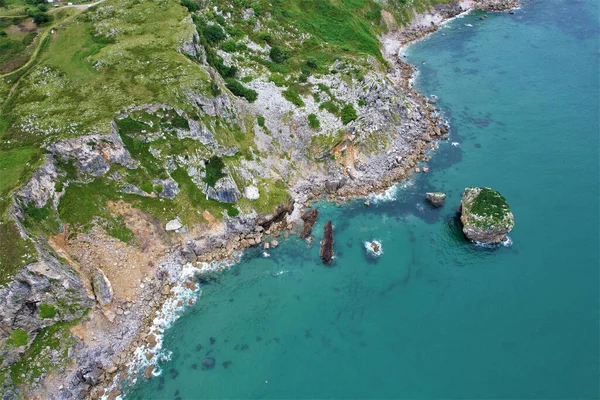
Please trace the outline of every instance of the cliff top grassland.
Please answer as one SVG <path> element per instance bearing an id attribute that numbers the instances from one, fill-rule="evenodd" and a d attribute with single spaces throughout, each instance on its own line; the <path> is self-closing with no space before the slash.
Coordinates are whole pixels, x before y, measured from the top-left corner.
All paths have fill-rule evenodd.
<path id="1" fill-rule="evenodd" d="M 367 113 L 362 93 L 368 77 L 370 83 L 388 81 L 380 76 L 388 67 L 381 54 L 378 36 L 388 29 L 381 12 L 386 8 L 398 26 L 408 21 L 414 9 L 421 11 L 444 0 L 391 0 L 384 3 L 372 0 L 206 0 L 202 2 L 170 0 L 107 0 L 86 10 L 74 7 L 45 10 L 45 4 L 0 0 L 0 55 L 0 290 L 9 284 L 13 275 L 39 258 L 41 247 L 66 266 L 66 261 L 48 248 L 47 239 L 60 233 L 68 233 L 68 240 L 95 227 L 131 246 L 138 246 L 135 235 L 111 204 L 126 202 L 163 226 L 175 217 L 188 227 L 243 214 L 267 214 L 288 199 L 290 186 L 301 171 L 336 159 L 331 149 L 347 135 L 347 128 Z M 0 364 L 0 384 L 10 377 L 13 385 L 24 385 L 55 367 L 44 354 L 51 351 L 66 359 L 65 344 L 72 340 L 67 330 L 75 321 L 60 320 L 62 315 L 84 314 L 85 308 L 63 313 L 68 304 L 44 304 L 39 308 L 42 330 L 38 333 L 15 329 L 7 334 L 0 351 L 24 346 L 19 360 L 9 365 Z M 382 150 L 389 139 L 370 133 L 359 141 L 369 151 Z M 46 175 L 36 195 L 21 191 L 42 166 Z M 31 24 L 31 35 L 16 30 L 18 24 Z M 270 95 L 286 104 L 271 108 Z"/>

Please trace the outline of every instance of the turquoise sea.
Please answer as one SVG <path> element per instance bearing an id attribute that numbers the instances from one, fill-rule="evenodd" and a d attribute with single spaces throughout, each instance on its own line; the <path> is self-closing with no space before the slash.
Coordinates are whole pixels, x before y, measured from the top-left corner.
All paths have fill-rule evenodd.
<path id="1" fill-rule="evenodd" d="M 420 69 L 416 84 L 425 94 L 439 96 L 439 105 L 451 122 L 450 141 L 442 143 L 429 164 L 431 171 L 398 188 L 395 201 L 381 202 L 366 208 L 360 200 L 339 206 L 325 203 L 318 205 L 321 215 L 315 228 L 318 243 L 326 219 L 334 222 L 336 260 L 330 269 L 319 261 L 317 244 L 311 248 L 295 237 L 286 240 L 265 259 L 258 249 L 248 251 L 240 263 L 215 281 L 203 284 L 201 297 L 165 334 L 165 348 L 173 353 L 170 361 L 161 364 L 162 374 L 131 389 L 128 398 L 228 398 L 331 398 L 590 399 L 599 397 L 599 239 L 599 83 L 599 13 L 597 0 L 529 0 L 513 15 L 475 12 L 447 24 L 442 30 L 409 48 L 406 57 Z M 474 246 L 464 239 L 455 215 L 463 188 L 476 185 L 491 186 L 508 199 L 516 219 L 511 246 L 492 249 Z M 441 190 L 449 194 L 444 208 L 434 210 L 424 202 L 425 191 Z M 367 256 L 362 242 L 374 239 L 382 241 L 384 254 L 377 260 Z M 214 356 L 216 367 L 203 370 L 201 359 Z"/>

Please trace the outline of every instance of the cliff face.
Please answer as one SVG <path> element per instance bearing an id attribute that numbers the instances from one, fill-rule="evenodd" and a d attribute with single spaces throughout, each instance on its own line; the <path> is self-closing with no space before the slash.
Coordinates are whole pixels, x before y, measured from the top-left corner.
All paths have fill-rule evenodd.
<path id="1" fill-rule="evenodd" d="M 411 69 L 397 60 L 393 47 L 404 43 L 394 35 L 396 27 L 408 21 L 404 2 L 348 2 L 322 1 L 300 9 L 296 1 L 257 1 L 246 7 L 230 1 L 209 0 L 184 8 L 176 0 L 107 0 L 63 24 L 40 58 L 23 75 L 1 78 L 0 91 L 8 97 L 2 108 L 0 155 L 11 162 L 0 171 L 11 177 L 0 185 L 0 358 L 0 382 L 3 392 L 21 395 L 51 393 L 59 398 L 81 397 L 110 377 L 127 358 L 128 345 L 140 345 L 137 335 L 144 319 L 159 303 L 165 285 L 173 284 L 182 264 L 226 257 L 261 240 L 299 217 L 303 203 L 314 197 L 364 194 L 406 177 L 434 139 L 444 134 L 442 119 L 405 82 Z M 436 12 L 444 18 L 462 9 L 455 2 Z M 381 52 L 378 38 L 391 38 L 395 45 Z M 471 3 L 494 7 L 510 1 L 483 1 Z"/>

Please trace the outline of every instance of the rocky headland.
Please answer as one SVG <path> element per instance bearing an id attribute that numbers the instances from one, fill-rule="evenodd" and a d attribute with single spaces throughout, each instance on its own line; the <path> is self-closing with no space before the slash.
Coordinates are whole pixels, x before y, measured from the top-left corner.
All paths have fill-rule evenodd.
<path id="1" fill-rule="evenodd" d="M 0 341 L 3 367 L 8 369 L 2 390 L 8 398 L 96 398 L 103 394 L 115 399 L 121 392 L 120 382 L 153 375 L 152 362 L 160 351 L 160 330 L 151 321 L 159 314 L 175 313 L 191 301 L 199 282 L 230 266 L 244 248 L 269 242 L 275 248 L 278 237 L 298 233 L 307 238 L 318 214 L 304 210 L 312 201 L 323 198 L 340 201 L 382 190 L 410 176 L 426 154 L 447 131 L 447 124 L 434 105 L 410 86 L 413 69 L 401 59 L 400 47 L 437 29 L 441 22 L 473 8 L 503 11 L 517 2 L 501 0 L 482 0 L 439 4 L 424 14 L 414 15 L 410 25 L 399 27 L 385 10 L 381 11 L 388 31 L 379 37 L 388 69 L 384 72 L 376 59 L 368 59 L 369 67 L 361 79 L 341 77 L 354 68 L 350 62 L 335 62 L 330 75 L 308 75 L 307 82 L 320 90 L 321 101 L 330 104 L 339 100 L 356 106 L 357 116 L 345 124 L 307 95 L 303 98 L 304 108 L 295 107 L 287 93 L 249 64 L 239 63 L 238 68 L 260 76 L 247 85 L 257 93 L 258 100 L 249 103 L 226 92 L 226 83 L 207 63 L 207 49 L 200 45 L 190 18 L 182 23 L 190 34 L 179 49 L 197 61 L 217 85 L 212 97 L 189 88 L 184 97 L 194 107 L 186 111 L 163 103 L 143 104 L 125 109 L 99 133 L 90 133 L 47 143 L 43 162 L 11 199 L 10 216 L 22 238 L 31 241 L 33 257 L 0 290 Z M 70 189 L 96 184 L 95 195 L 107 199 L 90 219 L 66 222 Z M 62 343 L 56 347 L 43 347 L 43 354 L 32 354 L 32 343 L 40 343 L 40 333 L 55 332 L 58 325 Z M 501 230 L 467 230 L 473 239 L 502 240 Z M 473 226 L 472 192 L 463 205 L 466 226 Z M 269 52 L 270 45 L 244 44 L 258 54 Z M 332 225 L 327 223 L 323 242 L 333 244 Z M 172 204 L 178 214 L 163 215 L 163 204 Z M 310 127 L 306 115 L 316 115 L 321 127 Z M 106 5 L 100 5 L 94 19 L 111 12 Z M 333 250 L 321 254 L 325 262 L 332 260 Z M 218 118 L 238 128 L 229 130 Z M 164 203 L 184 197 L 184 203 Z M 247 134 L 252 136 L 251 145 L 244 141 Z M 303 220 L 305 230 L 295 228 Z M 201 361 L 209 369 L 211 360 Z M 218 50 L 227 63 L 228 55 Z M 229 141 L 221 142 L 218 132 Z"/>

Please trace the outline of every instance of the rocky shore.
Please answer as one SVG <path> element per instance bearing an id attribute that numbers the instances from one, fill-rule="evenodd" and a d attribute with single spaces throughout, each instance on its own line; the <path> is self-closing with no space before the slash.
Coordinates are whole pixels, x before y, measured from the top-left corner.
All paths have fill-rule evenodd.
<path id="1" fill-rule="evenodd" d="M 315 169 L 304 171 L 290 189 L 291 199 L 266 216 L 242 215 L 218 221 L 207 216 L 208 226 L 187 228 L 175 235 L 166 235 L 161 227 L 140 212 L 118 203 L 111 205 L 123 215 L 143 244 L 140 250 L 136 251 L 94 229 L 87 233 L 79 233 L 75 242 L 69 244 L 68 231 L 49 239 L 49 246 L 38 243 L 40 254 L 57 254 L 74 267 L 81 276 L 88 277 L 95 287 L 89 287 L 72 276 L 65 278 L 58 267 L 52 264 L 50 255 L 37 266 L 55 272 L 54 279 L 49 272 L 47 282 L 63 278 L 88 295 L 81 298 L 81 307 L 92 307 L 72 331 L 80 340 L 69 349 L 70 368 L 45 377 L 44 388 L 28 396 L 49 399 L 116 397 L 121 393 L 120 382 L 152 376 L 162 343 L 161 333 L 186 305 L 192 304 L 202 282 L 233 265 L 245 248 L 265 243 L 270 250 L 277 246 L 279 237 L 299 233 L 310 236 L 305 224 L 313 225 L 317 215 L 308 215 L 303 212 L 315 200 L 325 198 L 332 201 L 341 201 L 382 191 L 416 173 L 425 173 L 429 169 L 417 166 L 427 159 L 425 151 L 436 148 L 436 140 L 443 138 L 448 129 L 442 115 L 428 99 L 413 89 L 410 82 L 415 69 L 402 60 L 400 51 L 403 46 L 438 29 L 440 23 L 472 8 L 504 10 L 517 5 L 513 0 L 481 0 L 456 2 L 437 6 L 425 14 L 416 15 L 410 25 L 401 29 L 390 24 L 388 33 L 381 37 L 384 56 L 390 67 L 386 74 L 391 84 L 370 88 L 366 102 L 386 108 L 389 99 L 401 92 L 410 110 L 396 123 L 382 122 L 384 129 L 394 129 L 391 142 L 385 150 L 368 154 L 360 153 L 357 149 L 363 127 L 359 119 L 328 156 L 336 158 L 337 164 L 324 171 Z M 101 157 L 81 161 L 81 168 L 100 165 L 105 169 L 106 160 L 119 163 L 128 168 L 133 161 L 118 149 L 122 148 L 117 134 L 112 141 L 105 141 Z M 40 181 L 42 186 L 33 191 L 43 197 L 31 199 L 43 206 L 49 198 L 56 203 L 60 196 L 51 195 L 55 183 Z M 128 265 L 141 266 L 137 272 L 142 285 L 133 285 L 129 282 L 132 270 Z M 111 278 L 101 275 L 90 265 L 106 265 Z M 52 147 L 54 152 L 78 152 L 80 148 L 69 143 L 70 148 Z M 73 262 L 66 250 L 67 246 L 86 262 Z M 18 300 L 19 292 L 14 290 L 8 298 Z M 78 145 L 83 146 L 92 139 L 84 137 Z M 31 286 L 31 277 L 21 279 Z M 37 282 L 40 288 L 48 286 L 46 282 Z M 393 109 L 381 115 L 401 112 Z M 161 186 L 172 187 L 168 181 Z M 51 162 L 46 168 L 53 169 Z M 56 171 L 47 171 L 50 176 Z"/>
<path id="2" fill-rule="evenodd" d="M 390 150 L 374 154 L 368 158 L 353 160 L 346 167 L 321 173 L 312 173 L 295 183 L 291 190 L 291 199 L 289 203 L 280 205 L 271 215 L 255 218 L 236 218 L 227 220 L 225 229 L 196 239 L 184 239 L 183 244 L 171 250 L 168 266 L 171 270 L 171 285 L 188 287 L 198 280 L 208 279 L 233 265 L 226 260 L 234 260 L 244 248 L 265 243 L 267 248 L 272 249 L 280 236 L 287 237 L 291 234 L 306 235 L 304 224 L 311 224 L 314 215 L 303 212 L 316 200 L 325 199 L 338 202 L 367 196 L 375 192 L 381 192 L 416 173 L 427 172 L 426 168 L 416 168 L 419 163 L 427 160 L 426 150 L 437 148 L 436 140 L 443 139 L 448 130 L 447 124 L 432 102 L 412 87 L 411 80 L 417 68 L 402 60 L 401 48 L 437 30 L 442 23 L 472 9 L 482 9 L 492 11 L 504 11 L 517 6 L 517 0 L 481 0 L 456 2 L 436 6 L 429 12 L 416 15 L 411 24 L 404 28 L 390 27 L 390 32 L 380 38 L 385 57 L 390 66 L 387 75 L 391 82 L 401 88 L 412 107 L 412 111 L 403 121 Z M 151 361 L 156 354 L 155 328 L 150 317 L 161 313 L 161 306 L 174 297 L 172 291 L 160 290 L 161 283 L 154 285 L 154 300 L 144 313 L 146 323 L 140 324 L 139 334 L 129 341 L 129 346 L 124 346 L 119 361 L 112 369 L 112 373 L 104 373 L 105 383 L 92 388 L 86 398 L 94 398 L 103 394 L 109 399 L 115 399 L 120 393 L 118 382 L 131 379 L 148 378 L 155 372 Z M 185 264 L 195 264 L 198 272 L 182 280 L 173 279 Z M 342 145 L 347 149 L 353 147 L 352 138 L 348 138 Z M 176 300 L 182 308 L 188 305 Z"/>

